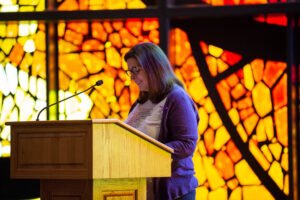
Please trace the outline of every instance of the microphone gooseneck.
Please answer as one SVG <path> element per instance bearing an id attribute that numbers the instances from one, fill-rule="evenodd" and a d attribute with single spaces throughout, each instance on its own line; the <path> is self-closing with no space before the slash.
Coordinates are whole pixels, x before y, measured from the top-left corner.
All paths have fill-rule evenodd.
<path id="1" fill-rule="evenodd" d="M 99 86 L 103 84 L 103 81 L 102 80 L 98 80 L 96 83 L 83 91 L 75 94 L 66 98 L 56 102 L 50 105 L 46 106 L 42 109 L 39 112 L 37 116 L 36 121 L 39 121 L 39 117 L 42 112 L 43 111 L 48 108 L 52 106 L 67 100 L 71 98 L 87 91 L 96 86 Z"/>

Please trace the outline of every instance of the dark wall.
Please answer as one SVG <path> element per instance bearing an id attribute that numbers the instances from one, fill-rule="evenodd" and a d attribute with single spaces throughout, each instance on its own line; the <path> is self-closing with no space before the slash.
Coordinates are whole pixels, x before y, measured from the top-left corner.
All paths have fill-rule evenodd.
<path id="1" fill-rule="evenodd" d="M 0 199 L 3 200 L 12 200 L 23 199 L 36 198 L 40 196 L 39 185 L 39 180 L 35 180 L 15 179 L 10 179 L 10 158 L 0 158 Z"/>

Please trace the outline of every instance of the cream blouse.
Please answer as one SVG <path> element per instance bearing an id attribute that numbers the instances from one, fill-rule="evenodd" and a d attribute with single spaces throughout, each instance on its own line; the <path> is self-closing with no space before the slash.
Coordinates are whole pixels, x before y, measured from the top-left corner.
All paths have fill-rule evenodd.
<path id="1" fill-rule="evenodd" d="M 158 139 L 158 137 L 160 129 L 161 121 L 163 109 L 166 99 L 166 98 L 156 104 L 153 103 L 149 100 L 142 104 L 137 104 L 134 108 L 129 114 L 127 120 L 126 118 L 125 123 L 131 126 L 148 135 L 153 138 Z"/>

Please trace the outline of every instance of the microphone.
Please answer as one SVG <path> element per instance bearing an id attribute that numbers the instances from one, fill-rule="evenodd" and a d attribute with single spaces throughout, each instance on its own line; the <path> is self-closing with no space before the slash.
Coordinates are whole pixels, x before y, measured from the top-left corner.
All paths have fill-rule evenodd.
<path id="1" fill-rule="evenodd" d="M 39 117 L 43 110 L 44 110 L 52 106 L 62 102 L 71 98 L 87 91 L 96 86 L 99 86 L 103 84 L 103 81 L 102 80 L 98 80 L 96 83 L 83 91 L 75 94 L 59 101 L 47 106 L 40 110 L 37 116 L 36 121 L 39 121 Z"/>

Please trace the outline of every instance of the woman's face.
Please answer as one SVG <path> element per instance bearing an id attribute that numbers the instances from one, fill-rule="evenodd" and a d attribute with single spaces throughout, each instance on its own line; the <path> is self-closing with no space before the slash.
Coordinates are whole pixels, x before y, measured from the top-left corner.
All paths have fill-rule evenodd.
<path id="1" fill-rule="evenodd" d="M 127 72 L 131 78 L 138 86 L 141 92 L 142 91 L 149 91 L 149 86 L 147 78 L 146 73 L 138 62 L 135 58 L 130 58 L 127 60 L 128 70 Z"/>

